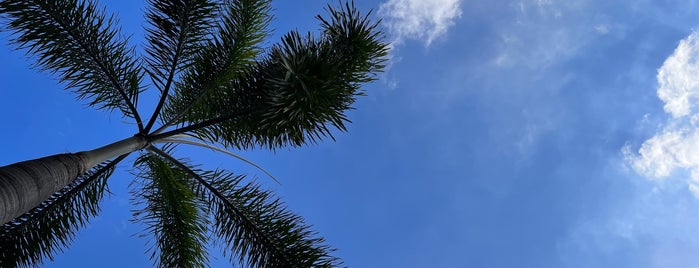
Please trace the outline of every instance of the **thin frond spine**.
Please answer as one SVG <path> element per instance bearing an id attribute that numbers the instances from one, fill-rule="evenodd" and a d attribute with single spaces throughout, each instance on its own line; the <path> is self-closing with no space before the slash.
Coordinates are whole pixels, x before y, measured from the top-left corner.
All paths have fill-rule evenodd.
<path id="1" fill-rule="evenodd" d="M 268 176 L 274 181 L 281 186 L 281 182 L 268 171 L 263 168 L 259 165 L 247 159 L 242 156 L 229 151 L 222 148 L 217 147 L 213 145 L 195 141 L 196 140 L 186 139 L 187 138 L 194 138 L 189 135 L 181 134 L 182 138 L 181 139 L 179 135 L 172 138 L 165 138 L 160 140 L 159 142 L 167 143 L 180 144 L 186 144 L 200 147 L 205 148 L 231 156 L 248 164 L 256 168 L 264 173 Z"/>

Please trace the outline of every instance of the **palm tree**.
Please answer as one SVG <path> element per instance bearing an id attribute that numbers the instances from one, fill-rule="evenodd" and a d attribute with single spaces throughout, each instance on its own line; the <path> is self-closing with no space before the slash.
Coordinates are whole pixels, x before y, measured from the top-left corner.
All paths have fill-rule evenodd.
<path id="1" fill-rule="evenodd" d="M 288 211 L 279 200 L 250 180 L 226 170 L 205 170 L 174 153 L 178 144 L 201 146 L 231 155 L 251 163 L 229 150 L 270 149 L 301 146 L 332 136 L 333 129 L 344 131 L 349 119 L 343 114 L 362 93 L 360 86 L 376 79 L 376 73 L 382 71 L 388 47 L 376 23 L 358 12 L 353 3 L 342 3 L 337 7 L 328 6 L 329 18 L 318 16 L 322 31 L 318 34 L 293 32 L 285 34 L 277 44 L 263 48 L 263 41 L 269 36 L 270 0 L 148 0 L 146 44 L 140 56 L 116 26 L 117 20 L 91 0 L 1 0 L 0 11 L 6 29 L 14 34 L 13 44 L 35 58 L 37 66 L 58 76 L 66 87 L 98 109 L 119 111 L 138 128 L 135 135 L 94 150 L 50 156 L 0 167 L 0 260 L 2 266 L 31 266 L 40 264 L 71 243 L 76 232 L 100 211 L 99 204 L 107 188 L 107 181 L 117 165 L 134 152 L 137 156 L 133 162 L 136 172 L 134 195 L 140 208 L 133 214 L 153 236 L 152 258 L 159 267 L 199 267 L 206 266 L 208 237 L 214 237 L 232 263 L 256 267 L 326 267 L 340 265 L 341 261 L 331 255 L 332 249 L 297 216 Z M 161 95 L 149 119 L 145 122 L 137 110 L 139 93 L 155 88 Z"/>

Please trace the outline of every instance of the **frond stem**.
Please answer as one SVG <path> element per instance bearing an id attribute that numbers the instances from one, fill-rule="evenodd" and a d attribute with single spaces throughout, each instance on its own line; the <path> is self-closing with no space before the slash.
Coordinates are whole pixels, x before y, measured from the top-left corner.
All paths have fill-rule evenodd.
<path id="1" fill-rule="evenodd" d="M 148 133 L 153 126 L 168 96 L 168 93 L 174 79 L 175 74 L 177 70 L 177 65 L 180 58 L 184 49 L 184 45 L 187 34 L 187 30 L 189 26 L 185 20 L 184 25 L 180 31 L 180 35 L 178 41 L 177 48 L 174 55 L 171 67 L 168 74 L 168 78 L 161 94 L 162 94 L 156 107 L 148 123 L 145 128 L 144 133 Z"/>
<path id="2" fill-rule="evenodd" d="M 191 131 L 196 130 L 213 125 L 227 121 L 236 117 L 244 115 L 250 113 L 253 109 L 248 109 L 242 111 L 211 119 L 207 120 L 201 122 L 177 129 L 162 133 L 146 136 L 149 142 L 155 142 L 161 139 L 184 133 Z"/>
<path id="3" fill-rule="evenodd" d="M 206 92 L 207 91 L 204 91 L 199 94 L 194 101 L 191 102 L 188 107 L 187 107 L 181 111 L 175 116 L 155 131 L 154 130 L 154 134 L 158 134 L 166 129 L 166 128 L 171 126 L 190 109 L 200 101 L 205 96 Z"/>
<path id="4" fill-rule="evenodd" d="M 190 109 L 202 99 L 206 92 L 202 92 L 197 96 L 195 100 L 190 103 L 189 106 L 181 111 L 175 116 L 152 133 L 157 134 L 158 134 L 163 131 L 168 127 L 172 126 L 178 119 L 184 115 L 186 111 Z"/>
<path id="5" fill-rule="evenodd" d="M 158 141 L 160 142 L 186 144 L 200 147 L 209 149 L 226 154 L 227 155 L 234 157 L 254 167 L 263 172 L 279 185 L 281 185 L 280 181 L 275 177 L 271 173 L 255 163 L 239 155 L 224 149 L 208 144 L 191 140 L 183 139 L 179 139 L 175 137 L 170 137 L 168 138 L 164 138 Z M 186 135 L 186 137 L 191 137 L 193 136 Z"/>

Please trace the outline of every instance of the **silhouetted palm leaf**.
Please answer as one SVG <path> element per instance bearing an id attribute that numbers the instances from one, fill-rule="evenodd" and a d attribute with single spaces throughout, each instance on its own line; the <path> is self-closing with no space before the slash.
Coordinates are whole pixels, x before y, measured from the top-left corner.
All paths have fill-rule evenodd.
<path id="1" fill-rule="evenodd" d="M 98 108 L 119 109 L 124 115 L 135 119 L 141 132 L 143 125 L 136 109 L 141 77 L 139 66 L 134 57 L 134 50 L 128 46 L 126 40 L 115 27 L 117 20 L 112 17 L 107 17 L 102 9 L 97 7 L 92 1 L 64 0 L 2 0 L 0 4 L 0 12 L 11 19 L 7 26 L 15 35 L 14 43 L 21 49 L 26 49 L 29 54 L 37 56 L 37 67 L 60 75 L 61 81 L 66 82 L 66 86 L 76 92 L 79 98 L 84 98 L 90 100 L 90 105 Z"/>
<path id="2" fill-rule="evenodd" d="M 155 243 L 151 250 L 151 259 L 155 259 L 157 267 L 203 267 L 208 263 L 206 247 L 207 229 L 207 216 L 205 212 L 205 203 L 192 192 L 195 187 L 192 183 L 189 174 L 182 170 L 175 167 L 158 156 L 150 154 L 143 154 L 135 163 L 140 170 L 139 179 L 135 185 L 133 202 L 138 206 L 143 206 L 134 212 L 135 220 L 146 224 L 146 230 L 154 236 Z"/>
<path id="3" fill-rule="evenodd" d="M 290 145 L 299 146 L 332 135 L 329 125 L 344 131 L 344 124 L 349 121 L 344 114 L 353 104 L 362 84 L 374 80 L 376 73 L 382 71 L 388 47 L 380 41 L 381 35 L 376 25 L 360 14 L 353 5 L 348 4 L 340 9 L 328 8 L 332 18 L 328 21 L 319 17 L 324 30 L 319 39 L 309 33 L 304 36 L 295 31 L 286 34 L 278 45 L 273 46 L 267 55 L 248 65 L 238 77 L 222 77 L 215 81 L 223 81 L 208 91 L 203 91 L 205 107 L 196 106 L 189 111 L 184 119 L 192 124 L 191 131 L 200 139 L 242 149 L 258 146 L 272 149 Z"/>
<path id="4" fill-rule="evenodd" d="M 222 8 L 222 15 L 213 34 L 214 38 L 207 41 L 205 46 L 196 54 L 192 65 L 184 74 L 174 95 L 169 100 L 163 113 L 168 125 L 173 124 L 195 123 L 215 117 L 219 112 L 211 104 L 218 101 L 220 95 L 229 93 L 223 90 L 230 82 L 239 78 L 254 61 L 263 50 L 259 46 L 268 33 L 267 27 L 271 18 L 269 14 L 271 7 L 270 0 L 242 0 L 240 1 L 224 1 Z M 236 108 L 229 106 L 227 110 Z"/>
<path id="5" fill-rule="evenodd" d="M 180 1 L 175 0 L 149 0 L 149 8 L 146 16 L 151 27 L 147 29 L 147 38 L 148 44 L 147 51 L 148 72 L 156 88 L 160 90 L 161 96 L 152 116 L 146 127 L 146 133 L 150 130 L 157 118 L 163 105 L 169 94 L 170 89 L 176 81 L 177 76 L 180 71 L 189 67 L 198 51 L 207 47 L 206 37 L 214 23 L 217 7 L 214 2 L 205 0 Z"/>
<path id="6" fill-rule="evenodd" d="M 142 222 L 152 237 L 151 257 L 159 267 L 200 267 L 208 265 L 208 238 L 214 236 L 234 264 L 256 267 L 334 267 L 343 263 L 331 255 L 333 250 L 298 216 L 292 213 L 273 195 L 241 176 L 224 170 L 206 171 L 172 156 L 173 151 L 157 149 L 153 144 L 174 142 L 212 148 L 248 162 L 230 149 L 268 148 L 272 150 L 288 146 L 299 146 L 332 136 L 336 130 L 345 131 L 346 112 L 362 92 L 360 86 L 375 79 L 384 67 L 388 47 L 377 25 L 350 3 L 337 7 L 328 6 L 329 18 L 318 17 L 321 28 L 320 34 L 288 32 L 274 45 L 263 47 L 271 17 L 271 0 L 148 0 L 145 55 L 137 57 L 115 25 L 117 20 L 109 16 L 91 0 L 1 0 L 0 13 L 7 21 L 6 28 L 14 33 L 14 43 L 36 58 L 38 67 L 57 74 L 66 85 L 96 108 L 117 109 L 137 122 L 138 130 L 135 136 L 97 149 L 76 154 L 71 164 L 89 169 L 95 163 L 121 155 L 108 164 L 95 167 L 33 210 L 0 228 L 0 264 L 10 266 L 35 266 L 69 245 L 78 229 L 99 211 L 98 204 L 104 194 L 107 179 L 127 151 L 149 149 L 134 161 L 139 173 L 133 187 L 136 221 Z M 145 87 L 142 78 L 146 73 L 161 96 L 145 126 L 137 110 L 138 95 Z M 74 175 L 66 175 L 63 179 L 70 181 Z"/>
<path id="7" fill-rule="evenodd" d="M 243 183 L 244 176 L 224 171 L 206 171 L 197 169 L 152 146 L 150 150 L 167 159 L 181 171 L 187 172 L 195 185 L 195 193 L 199 194 L 209 205 L 209 210 L 213 217 L 212 229 L 216 237 L 220 239 L 225 254 L 230 256 L 231 260 L 236 262 L 243 266 L 257 267 L 334 267 L 341 264 L 340 260 L 330 255 L 333 249 L 324 244 L 324 239 L 318 237 L 304 222 L 302 218 L 288 211 L 280 200 L 274 197 L 272 193 L 260 189 L 255 183 Z"/>

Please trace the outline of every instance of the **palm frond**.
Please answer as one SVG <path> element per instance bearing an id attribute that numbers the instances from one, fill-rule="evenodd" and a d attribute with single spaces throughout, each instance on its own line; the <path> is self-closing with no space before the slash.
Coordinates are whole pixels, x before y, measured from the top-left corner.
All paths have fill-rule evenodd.
<path id="1" fill-rule="evenodd" d="M 236 175 L 223 171 L 207 171 L 199 170 L 185 163 L 154 147 L 150 147 L 150 150 L 169 160 L 182 170 L 186 171 L 198 183 L 196 193 L 202 194 L 209 205 L 209 209 L 213 215 L 213 232 L 220 240 L 226 255 L 230 257 L 232 261 L 246 267 L 333 267 L 341 265 L 341 261 L 329 254 L 334 250 L 324 244 L 324 239 L 319 237 L 304 223 L 303 219 L 287 210 L 282 202 L 267 191 L 262 190 L 255 183 L 244 183 L 244 176 Z"/>
<path id="2" fill-rule="evenodd" d="M 217 100 L 218 96 L 226 93 L 219 91 L 231 81 L 238 78 L 254 61 L 262 51 L 260 44 L 268 34 L 267 27 L 271 19 L 269 14 L 271 9 L 270 0 L 227 0 L 223 2 L 220 21 L 212 39 L 196 55 L 191 67 L 184 73 L 175 93 L 168 102 L 162 113 L 167 122 L 162 128 L 175 124 L 187 122 L 197 122 L 210 116 L 214 113 L 209 107 L 209 103 Z"/>
<path id="3" fill-rule="evenodd" d="M 259 165 L 249 160 L 242 156 L 229 151 L 222 148 L 217 147 L 213 145 L 200 142 L 186 138 L 193 138 L 189 135 L 182 134 L 175 136 L 159 140 L 158 142 L 172 143 L 181 144 L 186 144 L 196 146 L 203 148 L 207 148 L 212 150 L 218 152 L 231 156 L 248 164 L 256 168 L 264 173 L 277 183 L 277 184 L 281 185 L 280 181 L 269 172 Z"/>
<path id="4" fill-rule="evenodd" d="M 360 84 L 375 80 L 375 74 L 382 70 L 388 46 L 380 40 L 384 37 L 367 16 L 363 16 L 349 3 L 339 9 L 329 8 L 331 20 L 320 18 L 324 31 L 319 39 L 310 33 L 303 35 L 295 31 L 286 34 L 278 45 L 273 46 L 268 55 L 246 71 L 239 79 L 232 80 L 206 103 L 206 107 L 194 107 L 192 111 L 203 111 L 201 116 L 194 116 L 192 123 L 198 124 L 208 121 L 217 122 L 191 132 L 201 139 L 243 149 L 260 146 L 272 149 L 287 146 L 300 146 L 307 143 L 313 143 L 324 137 L 334 138 L 330 127 L 345 131 L 345 123 L 349 121 L 344 112 L 350 109 L 357 96 L 364 94 L 360 90 Z M 249 111 L 238 116 L 230 117 L 231 113 L 240 115 L 241 111 Z"/>
<path id="5" fill-rule="evenodd" d="M 330 14 L 330 21 L 320 16 L 315 17 L 321 22 L 323 30 L 323 37 L 333 52 L 334 56 L 344 71 L 345 78 L 355 83 L 365 83 L 370 82 L 376 79 L 376 74 L 381 72 L 385 67 L 385 62 L 387 61 L 388 45 L 382 41 L 384 38 L 383 34 L 378 28 L 380 21 L 372 22 L 370 19 L 371 12 L 363 16 L 356 8 L 353 2 L 346 2 L 342 7 L 336 8 L 329 6 L 326 8 Z"/>
<path id="6" fill-rule="evenodd" d="M 156 120 L 174 82 L 177 74 L 191 64 L 195 52 L 202 48 L 202 43 L 212 27 L 217 4 L 208 0 L 188 0 L 184 1 L 176 0 L 148 0 L 149 7 L 146 16 L 150 25 L 146 30 L 148 45 L 146 49 L 148 67 L 148 71 L 155 87 L 159 89 L 161 93 L 160 99 L 146 127 L 146 133 L 150 130 Z"/>
<path id="7" fill-rule="evenodd" d="M 15 37 L 13 41 L 20 49 L 25 49 L 31 55 L 36 56 L 36 64 L 39 68 L 58 74 L 62 82 L 66 83 L 67 87 L 77 93 L 79 99 L 88 99 L 90 105 L 102 109 L 119 109 L 125 116 L 134 118 L 140 130 L 144 129 L 136 108 L 140 85 L 141 75 L 138 64 L 135 60 L 133 49 L 128 46 L 126 40 L 115 27 L 117 20 L 113 17 L 107 17 L 103 9 L 97 7 L 93 1 L 63 0 L 0 0 L 0 13 L 9 20 L 6 26 L 12 31 Z"/>
<path id="8" fill-rule="evenodd" d="M 144 208 L 134 211 L 135 220 L 144 223 L 147 227 L 146 231 L 152 235 L 155 241 L 150 250 L 152 254 L 151 257 L 158 267 L 203 267 L 207 265 L 208 259 L 206 248 L 206 241 L 208 219 L 204 211 L 205 203 L 194 194 L 192 183 L 188 174 L 160 157 L 152 154 L 145 154 L 137 159 L 136 164 L 140 171 L 139 189 L 134 190 L 134 202 Z"/>
<path id="9" fill-rule="evenodd" d="M 78 230 L 87 224 L 90 219 L 98 214 L 100 210 L 99 204 L 107 190 L 107 180 L 112 173 L 116 164 L 127 156 L 123 155 L 106 164 L 99 165 L 89 171 L 61 190 L 57 192 L 39 206 L 12 221 L 0 226 L 0 263 L 4 267 L 28 267 L 41 264 L 47 258 L 52 260 L 55 253 L 61 252 L 70 245 Z"/>

